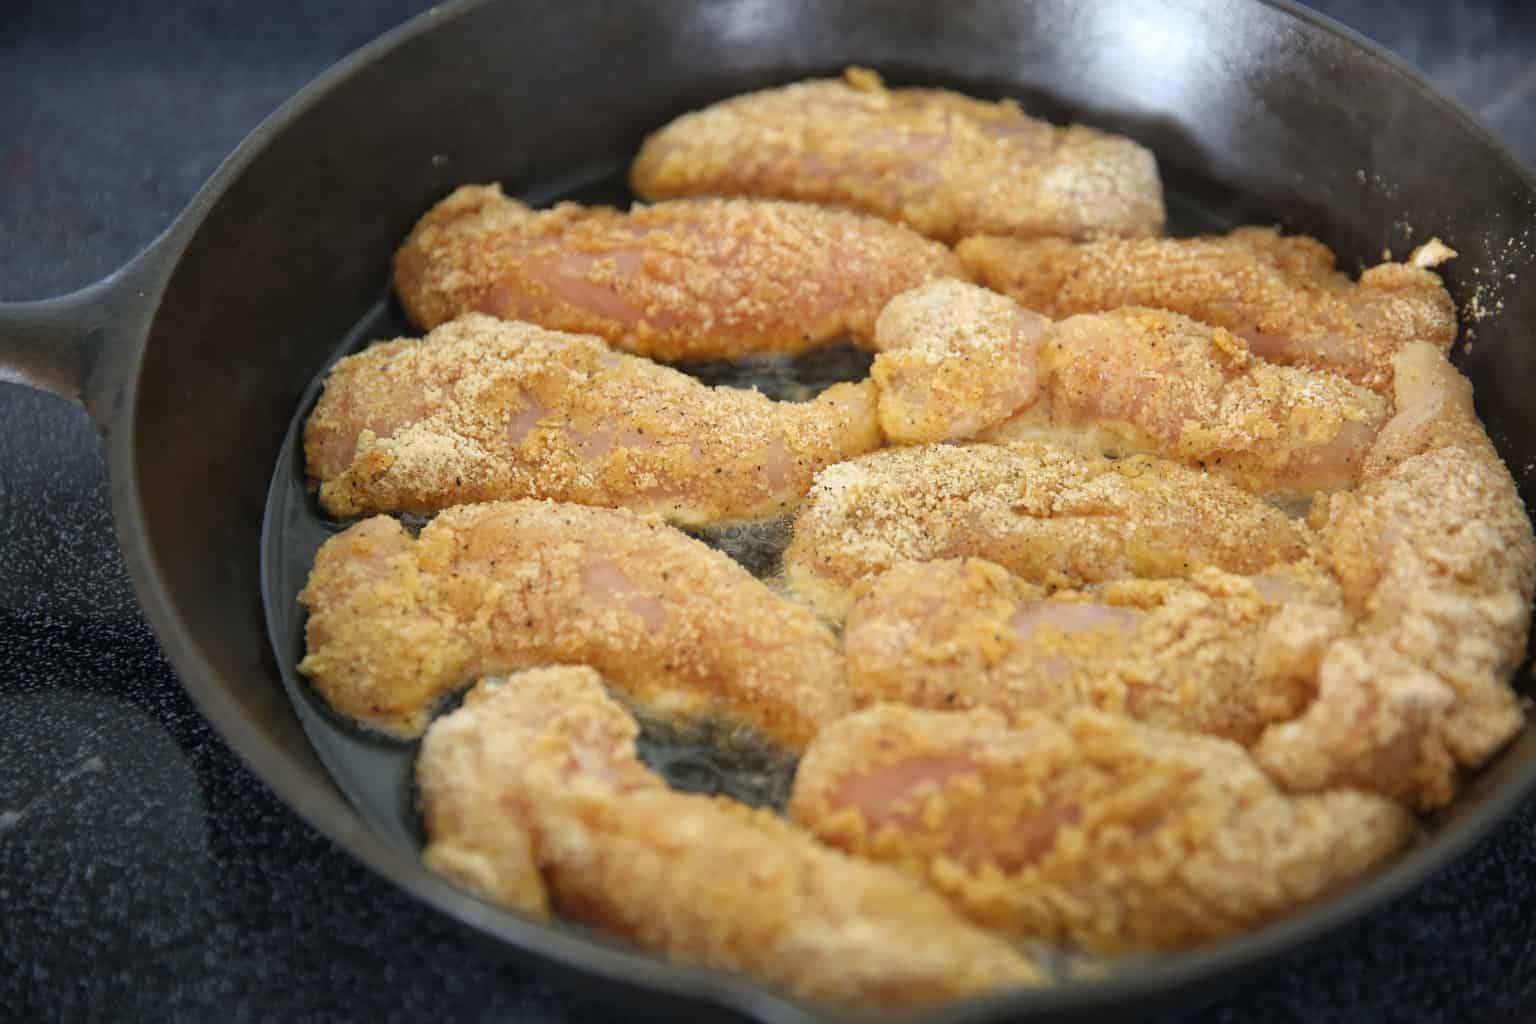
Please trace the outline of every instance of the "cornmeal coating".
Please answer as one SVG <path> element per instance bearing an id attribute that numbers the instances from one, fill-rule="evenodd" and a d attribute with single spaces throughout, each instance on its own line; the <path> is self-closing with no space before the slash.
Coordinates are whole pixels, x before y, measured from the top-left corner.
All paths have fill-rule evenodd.
<path id="1" fill-rule="evenodd" d="M 334 709 L 399 738 L 418 735 L 438 700 L 475 678 L 546 664 L 583 664 L 593 666 L 637 704 L 664 716 L 717 717 L 755 727 L 786 746 L 801 747 L 819 726 L 850 708 L 841 652 L 833 635 L 804 609 L 777 596 L 729 557 L 667 526 L 645 521 L 625 512 L 536 500 L 460 506 L 441 512 L 414 539 L 395 519 L 379 516 L 356 524 L 323 544 L 300 600 L 308 607 L 307 654 L 299 666 Z"/>
<path id="2" fill-rule="evenodd" d="M 851 67 L 841 79 L 809 81 L 734 97 L 675 120 L 647 138 L 629 173 L 635 193 L 653 199 L 690 195 L 757 195 L 847 206 L 906 223 L 926 235 L 951 242 L 972 234 L 1088 238 L 1106 235 L 1160 235 L 1164 221 L 1162 189 L 1153 153 L 1128 139 L 1079 125 L 1061 128 L 1025 115 L 1013 100 L 991 103 L 936 89 L 886 89 L 876 73 Z"/>
<path id="3" fill-rule="evenodd" d="M 680 201 L 620 210 L 567 203 L 538 212 L 491 186 L 463 186 L 423 215 L 395 256 L 395 286 L 409 319 L 426 330 L 470 311 L 532 322 L 548 328 L 597 335 L 618 349 L 668 362 L 731 359 L 754 353 L 796 353 L 845 335 L 869 342 L 877 315 L 890 298 L 931 278 L 962 275 L 950 250 L 905 228 L 876 218 L 804 204 L 745 199 Z"/>
<path id="4" fill-rule="evenodd" d="M 1234 332 L 1245 339 L 1254 353 L 1275 362 L 1332 371 L 1359 385 L 1385 391 L 1391 387 L 1393 354 L 1406 343 L 1418 341 L 1448 351 L 1456 336 L 1455 306 L 1437 274 L 1428 269 L 1456 254 L 1436 239 L 1416 249 L 1405 263 L 1385 262 L 1364 272 L 1357 283 L 1335 269 L 1332 251 L 1308 236 L 1281 236 L 1275 228 L 1244 227 L 1222 236 L 1187 238 L 1105 239 L 1077 245 L 1057 240 L 1021 240 L 1003 237 L 969 237 L 956 250 L 973 278 L 1054 319 L 1134 305 L 1171 310 Z"/>
<path id="5" fill-rule="evenodd" d="M 880 428 L 889 440 L 905 445 L 970 438 L 1035 402 L 1038 396 L 1038 351 L 1051 323 L 998 294 L 952 279 L 942 279 L 900 294 L 887 305 L 876 322 L 875 346 L 878 351 L 871 368 L 871 378 L 877 385 Z"/>
<path id="6" fill-rule="evenodd" d="M 754 391 L 708 386 L 667 366 L 612 351 L 599 339 L 471 314 L 437 328 L 421 341 L 402 339 L 377 345 L 337 363 L 305 428 L 306 463 L 324 509 L 337 517 L 400 511 L 428 514 L 459 503 L 531 497 L 626 509 L 688 525 L 771 517 L 798 503 L 821 467 L 879 446 L 873 383 L 838 384 L 808 403 L 775 402 Z"/>
<path id="7" fill-rule="evenodd" d="M 1536 571 L 1536 540 L 1513 482 L 1474 414 L 1470 385 L 1434 346 L 1418 343 L 1404 346 L 1395 358 L 1395 413 L 1364 463 L 1365 482 L 1354 492 L 1332 496 L 1320 532 L 1322 559 L 1339 580 L 1346 603 L 1360 619 L 1352 634 L 1331 645 L 1319 668 L 1317 698 L 1299 719 L 1270 728 L 1255 751 L 1261 765 L 1290 789 L 1310 790 L 1342 785 L 1375 789 L 1429 809 L 1450 802 L 1458 787 L 1460 768 L 1480 765 L 1521 729 L 1525 715 L 1509 679 L 1524 657 Z"/>
<path id="8" fill-rule="evenodd" d="M 811 1002 L 887 1010 L 932 1004 L 1006 987 L 1041 984 L 1043 976 L 1022 954 L 961 918 L 938 895 L 889 868 L 860 861 L 824 847 L 774 816 L 727 800 L 673 792 L 635 756 L 635 722 L 602 691 L 597 673 L 582 667 L 533 669 L 498 683 L 480 682 L 459 709 L 434 722 L 422 746 L 417 772 L 429 842 L 423 858 L 429 867 L 484 898 L 537 918 L 553 910 L 681 961 L 747 974 Z"/>
<path id="9" fill-rule="evenodd" d="M 820 473 L 799 512 L 784 559 L 785 579 L 794 591 L 827 619 L 844 618 L 858 582 L 905 562 L 981 555 L 1038 584 L 1057 590 L 1130 577 L 1185 577 L 1208 565 L 1244 574 L 1301 558 L 1309 542 L 1306 528 L 1228 482 L 1168 461 L 1145 456 L 1110 459 L 1093 453 L 1039 444 L 941 445 L 888 449 L 832 466 Z"/>
<path id="10" fill-rule="evenodd" d="M 992 711 L 949 712 L 880 705 L 827 726 L 800 761 L 789 816 L 831 845 L 901 868 L 933 885 L 970 918 L 1006 933 L 1074 943 L 1098 954 L 1192 945 L 1259 925 L 1355 879 L 1399 850 L 1414 835 L 1414 819 L 1399 803 L 1352 790 L 1292 797 L 1279 790 L 1237 743 L 1162 729 L 1092 710 L 1020 716 L 1012 726 Z"/>
<path id="11" fill-rule="evenodd" d="M 1093 590 L 1045 592 L 981 558 L 902 563 L 873 580 L 851 609 L 843 632 L 849 682 L 858 706 L 887 702 L 943 710 L 989 708 L 1009 717 L 1032 711 L 1058 715 L 1073 707 L 1093 707 L 1163 727 L 1216 735 L 1248 745 L 1267 725 L 1294 717 L 1312 700 L 1314 674 L 1327 644 L 1350 625 L 1331 577 L 1304 563 L 1245 578 L 1207 567 L 1186 580 L 1113 581 Z"/>
<path id="12" fill-rule="evenodd" d="M 1332 373 L 1276 365 L 1253 356 L 1239 337 L 1175 313 L 1129 307 L 1107 313 L 1074 316 L 1055 324 L 1040 347 L 1041 399 L 978 436 L 987 439 L 1066 441 L 1113 453 L 1147 452 L 1216 473 L 1257 494 L 1290 501 L 1356 485 L 1364 455 L 1391 411 L 1384 397 Z"/>

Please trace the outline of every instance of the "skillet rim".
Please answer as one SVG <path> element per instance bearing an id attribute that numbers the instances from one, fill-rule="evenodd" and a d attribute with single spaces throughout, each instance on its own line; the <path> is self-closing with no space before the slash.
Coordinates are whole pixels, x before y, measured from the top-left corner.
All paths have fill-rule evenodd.
<path id="1" fill-rule="evenodd" d="M 284 102 L 240 143 L 151 249 L 164 266 L 155 287 L 143 295 L 144 326 L 125 344 L 106 434 L 116 533 L 140 604 L 185 689 L 203 715 L 253 772 L 308 824 L 396 886 L 511 953 L 655 994 L 718 1005 L 772 1024 L 832 1019 L 739 977 L 699 967 L 680 966 L 559 925 L 552 927 L 525 921 L 460 892 L 375 835 L 333 783 L 317 788 L 265 732 L 249 729 L 246 714 L 228 694 L 206 681 L 220 678 L 182 618 L 157 567 L 136 476 L 134 426 L 142 361 L 166 285 L 206 216 L 268 144 L 339 85 L 405 43 L 499 0 L 453 0 L 415 16 L 340 60 Z M 1025 1015 L 1042 1019 L 1095 1014 L 1121 1007 L 1171 1000 L 1196 987 L 1228 982 L 1325 936 L 1404 895 L 1484 839 L 1536 790 L 1536 758 L 1532 758 L 1457 820 L 1380 871 L 1317 905 L 1258 930 L 1105 980 L 985 996 L 914 1015 L 909 1019 L 957 1024 Z M 1413 66 L 1331 18 L 1286 0 L 1254 0 L 1377 61 L 1425 101 L 1450 114 L 1525 191 L 1536 199 L 1536 176 L 1459 103 L 1437 92 Z"/>

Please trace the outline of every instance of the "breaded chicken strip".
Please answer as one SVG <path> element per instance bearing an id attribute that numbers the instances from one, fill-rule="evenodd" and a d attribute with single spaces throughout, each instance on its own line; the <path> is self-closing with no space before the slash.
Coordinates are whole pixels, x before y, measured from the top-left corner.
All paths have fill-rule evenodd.
<path id="1" fill-rule="evenodd" d="M 1139 455 L 1117 460 L 1081 451 L 1035 444 L 928 446 L 884 450 L 824 469 L 802 505 L 784 560 L 786 582 L 825 618 L 842 619 L 851 603 L 854 584 L 903 562 L 981 555 L 1036 583 L 1057 589 L 1131 577 L 1185 577 L 1207 565 L 1247 574 L 1302 557 L 1308 544 L 1305 528 L 1227 482 L 1164 460 Z"/>
<path id="2" fill-rule="evenodd" d="M 1051 322 L 984 288 L 947 278 L 896 296 L 877 321 L 874 365 L 881 428 L 891 441 L 910 444 L 971 438 L 1059 442 L 1117 454 L 1143 451 L 1221 473 L 1252 492 L 1284 499 L 1306 499 L 1316 492 L 1353 486 L 1366 450 L 1390 412 L 1387 399 L 1331 373 L 1275 365 L 1252 356 L 1243 342 L 1228 332 L 1161 310 L 1127 309 Z"/>
<path id="3" fill-rule="evenodd" d="M 755 195 L 844 205 L 903 222 L 929 236 L 951 242 L 972 234 L 1085 237 L 1159 235 L 1164 221 L 1162 189 L 1153 154 L 1130 140 L 1079 125 L 1062 128 L 1026 116 L 1011 99 L 992 104 L 940 89 L 886 89 L 874 72 L 851 67 L 842 79 L 810 81 L 739 96 L 679 118 L 647 138 L 631 170 L 630 181 L 637 194 L 653 199 L 692 195 Z"/>
<path id="4" fill-rule="evenodd" d="M 1270 728 L 1255 751 L 1260 764 L 1289 788 L 1308 790 L 1344 785 L 1375 789 L 1428 809 L 1448 803 L 1456 791 L 1460 767 L 1478 766 L 1520 730 L 1525 715 L 1508 679 L 1523 658 L 1536 576 L 1536 541 L 1514 483 L 1476 418 L 1469 384 L 1433 345 L 1405 345 L 1394 359 L 1396 415 L 1383 430 L 1364 465 L 1365 482 L 1353 493 L 1333 496 L 1321 532 L 1321 556 L 1339 580 L 1347 604 L 1361 619 L 1351 636 L 1332 645 L 1320 665 L 1317 699 L 1298 720 Z"/>
<path id="5" fill-rule="evenodd" d="M 463 186 L 424 214 L 395 256 L 395 286 L 410 320 L 426 330 L 470 311 L 527 321 L 552 329 L 594 334 L 622 350 L 668 362 L 731 359 L 754 353 L 796 353 L 846 334 L 868 342 L 877 316 L 890 297 L 933 278 L 960 275 L 959 264 L 949 250 L 905 228 L 867 216 L 801 204 L 752 200 L 697 200 L 637 206 L 628 212 L 566 203 L 541 212 L 506 197 L 494 186 Z"/>
<path id="6" fill-rule="evenodd" d="M 474 678 L 545 664 L 590 664 L 639 705 L 662 715 L 712 716 L 753 726 L 787 746 L 797 747 L 850 706 L 841 652 L 833 635 L 802 608 L 777 596 L 730 558 L 669 527 L 647 522 L 625 512 L 534 501 L 461 506 L 442 512 L 414 538 L 394 519 L 379 516 L 356 524 L 323 544 L 300 600 L 308 607 L 307 655 L 298 667 L 337 711 L 397 737 L 418 735 L 438 700 Z"/>
<path id="7" fill-rule="evenodd" d="M 1254 353 L 1271 361 L 1335 372 L 1357 384 L 1384 391 L 1390 387 L 1392 355 L 1407 342 L 1423 341 L 1447 352 L 1456 335 L 1455 308 L 1438 275 L 1429 269 L 1455 254 L 1436 240 L 1416 249 L 1405 264 L 1387 262 L 1363 272 L 1357 284 L 1335 270 L 1333 252 L 1309 236 L 1281 236 L 1275 229 L 1246 227 L 1226 235 L 1181 239 L 1104 240 L 1078 245 L 1060 241 L 981 237 L 966 239 L 956 251 L 974 279 L 1053 319 L 1128 306 L 1146 306 L 1175 311 L 1243 336 Z"/>
<path id="8" fill-rule="evenodd" d="M 694 378 L 644 359 L 612 352 L 600 339 L 472 314 L 438 327 L 424 339 L 379 343 L 336 364 L 304 432 L 308 472 L 328 513 L 341 517 L 394 510 L 426 514 L 462 502 L 531 497 L 623 508 L 689 525 L 771 517 L 798 503 L 821 467 L 879 446 L 873 384 L 840 384 L 807 403 L 778 403 L 750 390 L 706 387 Z"/>
<path id="9" fill-rule="evenodd" d="M 1253 356 L 1241 340 L 1225 330 L 1160 310 L 1130 308 L 1073 317 L 1042 327 L 1029 347 L 1015 342 L 1011 349 L 1038 362 L 1028 380 L 1038 383 L 1038 398 L 1018 405 L 1016 414 L 974 434 L 986 440 L 1060 440 L 1112 453 L 1146 452 L 1216 472 L 1254 493 L 1292 499 L 1355 485 L 1363 456 L 1391 411 L 1385 398 L 1329 372 L 1276 365 Z M 933 318 L 942 324 L 945 308 L 956 323 L 966 323 L 1006 301 L 978 286 L 944 281 L 919 290 L 945 299 Z M 996 373 L 974 373 L 967 362 L 945 366 L 948 374 L 981 381 L 1002 379 Z M 881 425 L 886 425 L 888 396 L 881 393 Z"/>
<path id="10" fill-rule="evenodd" d="M 880 427 L 888 439 L 901 445 L 967 439 L 1034 404 L 1039 395 L 1039 350 L 1051 326 L 1048 320 L 991 291 L 951 279 L 941 279 L 900 294 L 885 307 L 877 321 L 871 379 L 877 383 Z"/>
<path id="11" fill-rule="evenodd" d="M 1388 798 L 1347 791 L 1297 797 L 1285 795 L 1230 741 L 1153 728 L 1118 716 L 1079 709 L 1057 721 L 1045 715 L 1023 716 L 1012 729 L 993 711 L 943 712 L 884 705 L 842 719 L 824 729 L 799 763 L 790 817 L 836 847 L 897 866 L 937 887 L 966 915 L 990 927 L 1023 936 L 1068 941 L 1098 953 L 1182 946 L 1218 938 L 1268 921 L 1361 875 L 1401 848 L 1415 832 L 1411 814 Z"/>
<path id="12" fill-rule="evenodd" d="M 428 866 L 482 897 L 528 915 L 545 916 L 550 908 L 677 960 L 748 974 L 809 1001 L 870 1009 L 894 1009 L 933 1004 L 994 989 L 1042 983 L 1040 971 L 1006 944 L 961 919 L 940 897 L 896 872 L 828 849 L 771 815 L 722 799 L 673 792 L 636 757 L 634 721 L 603 692 L 596 673 L 583 667 L 528 670 L 499 683 L 478 683 L 461 708 L 435 722 L 423 743 L 417 770 L 429 843 L 423 856 Z"/>
<path id="13" fill-rule="evenodd" d="M 1248 744 L 1268 725 L 1294 717 L 1310 702 L 1316 667 L 1328 643 L 1349 625 L 1333 580 L 1303 563 L 1248 577 L 1203 568 L 1187 580 L 1136 580 L 1108 583 L 1092 591 L 1059 591 L 1049 596 L 988 560 L 968 559 L 904 563 L 877 577 L 850 610 L 844 633 L 850 687 L 859 706 L 885 702 L 943 710 L 989 708 L 1010 717 L 1032 710 L 1057 715 L 1075 707 L 1095 707 L 1159 726 L 1214 735 Z"/>

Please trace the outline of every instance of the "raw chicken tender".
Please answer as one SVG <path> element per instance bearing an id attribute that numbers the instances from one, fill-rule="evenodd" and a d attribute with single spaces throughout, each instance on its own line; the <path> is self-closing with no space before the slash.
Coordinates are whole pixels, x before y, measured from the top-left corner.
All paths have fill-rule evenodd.
<path id="1" fill-rule="evenodd" d="M 596 673 L 581 667 L 533 669 L 500 682 L 478 683 L 461 708 L 434 723 L 422 745 L 418 774 L 428 841 L 426 865 L 481 897 L 538 918 L 553 910 L 679 960 L 748 974 L 812 1002 L 891 1009 L 932 1004 L 1006 987 L 1040 984 L 1043 976 L 1023 955 L 963 919 L 932 891 L 887 867 L 866 863 L 826 848 L 770 814 L 722 799 L 673 792 L 636 757 L 633 719 L 603 693 Z"/>
<path id="2" fill-rule="evenodd" d="M 629 212 L 566 203 L 542 212 L 504 196 L 497 186 L 463 186 L 431 209 L 417 224 L 395 257 L 395 285 L 410 320 L 426 330 L 470 311 L 532 322 L 551 329 L 594 334 L 620 350 L 669 362 L 732 359 L 755 353 L 796 353 L 847 334 L 867 343 L 880 310 L 894 295 L 934 278 L 960 275 L 959 263 L 946 247 L 878 218 L 803 204 L 744 199 L 682 201 L 635 207 Z"/>
<path id="3" fill-rule="evenodd" d="M 1161 234 L 1164 218 L 1162 189 L 1153 153 L 1128 139 L 1079 125 L 1061 128 L 1025 115 L 1013 100 L 991 103 L 936 89 L 886 89 L 876 73 L 851 67 L 842 79 L 809 81 L 734 97 L 676 119 L 647 139 L 630 171 L 635 192 L 652 199 L 691 195 L 758 195 L 848 206 L 906 223 L 926 235 L 952 242 L 971 234 L 1088 238 L 1106 235 L 1143 236 Z"/>
<path id="4" fill-rule="evenodd" d="M 1391 410 L 1384 397 L 1328 372 L 1276 365 L 1254 357 L 1243 342 L 1228 332 L 1170 312 L 1136 308 L 1075 316 L 1052 325 L 1038 351 L 1042 398 L 978 436 L 985 439 L 1064 440 L 1112 453 L 1146 452 L 1216 472 L 1254 493 L 1284 499 L 1305 499 L 1317 491 L 1347 488 L 1357 483 L 1362 458 Z M 974 303 L 985 289 L 958 285 L 953 295 Z"/>
<path id="5" fill-rule="evenodd" d="M 1049 320 L 1024 310 L 1003 296 L 949 278 L 910 290 L 892 299 L 876 321 L 875 346 L 878 351 L 870 372 L 877 386 L 880 427 L 888 439 L 901 445 L 966 439 L 1004 420 L 1038 398 L 1038 351 L 1050 327 Z"/>
<path id="6" fill-rule="evenodd" d="M 1222 736 L 1245 744 L 1254 741 L 1266 725 L 1294 717 L 1313 697 L 1313 678 L 1325 646 L 1349 624 L 1332 579 L 1305 564 L 1277 568 L 1251 578 L 1203 568 L 1187 580 L 1136 580 L 1107 583 L 1091 591 L 1059 591 L 1050 596 L 987 560 L 971 559 L 903 563 L 874 579 L 850 611 L 844 633 L 850 687 L 859 706 L 883 702 L 946 710 L 989 708 L 1010 717 L 1034 711 L 1057 715 L 1075 707 L 1095 707 L 1159 726 Z"/>
<path id="7" fill-rule="evenodd" d="M 786 582 L 825 618 L 842 619 L 852 601 L 855 584 L 905 561 L 982 555 L 1033 582 L 1056 589 L 1131 577 L 1185 577 L 1208 565 L 1245 575 L 1302 557 L 1309 541 L 1305 527 L 1224 480 L 1160 459 L 1138 455 L 1117 460 L 1076 450 L 1037 444 L 938 446 L 885 449 L 822 471 L 802 506 L 784 560 Z"/>
<path id="8" fill-rule="evenodd" d="M 1361 621 L 1351 636 L 1331 646 L 1320 665 L 1317 699 L 1300 719 L 1270 728 L 1255 751 L 1259 761 L 1273 776 L 1292 789 L 1309 790 L 1344 785 L 1375 789 L 1429 809 L 1448 803 L 1456 792 L 1461 768 L 1480 765 L 1521 729 L 1525 713 L 1508 680 L 1524 656 L 1536 570 L 1536 541 L 1514 484 L 1475 416 L 1469 384 L 1435 347 L 1423 343 L 1404 346 L 1394 360 L 1396 411 L 1365 461 L 1365 482 L 1353 493 L 1332 496 L 1321 531 L 1321 556 L 1340 581 L 1346 602 Z"/>
<path id="9" fill-rule="evenodd" d="M 306 458 L 323 506 L 335 516 L 400 511 L 427 514 L 458 503 L 531 497 L 629 509 L 688 525 L 770 517 L 796 505 L 821 467 L 879 446 L 873 384 L 838 384 L 808 403 L 774 402 L 754 391 L 706 386 L 674 369 L 612 351 L 599 339 L 471 314 L 437 328 L 422 341 L 403 339 L 373 346 L 336 364 L 305 430 Z"/>
<path id="10" fill-rule="evenodd" d="M 460 506 L 442 512 L 414 538 L 395 520 L 380 516 L 358 523 L 323 544 L 300 600 L 308 607 L 307 655 L 299 667 L 334 709 L 399 738 L 418 735 L 438 700 L 478 677 L 546 664 L 590 664 L 639 705 L 659 715 L 720 718 L 754 727 L 789 747 L 800 747 L 820 726 L 850 709 L 841 651 L 833 635 L 803 608 L 779 598 L 730 558 L 675 530 L 622 512 L 546 502 L 522 501 Z"/>
<path id="11" fill-rule="evenodd" d="M 1054 319 L 1127 306 L 1146 306 L 1175 311 L 1243 336 L 1255 354 L 1275 362 L 1336 372 L 1357 384 L 1384 391 L 1392 384 L 1392 356 L 1407 342 L 1427 342 L 1445 353 L 1456 336 L 1455 308 L 1438 275 L 1428 269 L 1456 254 L 1436 239 L 1416 249 L 1405 263 L 1385 262 L 1364 272 L 1356 284 L 1334 269 L 1333 253 L 1310 236 L 1281 236 L 1275 229 L 1244 227 L 1225 235 L 1194 238 L 1105 239 L 1084 244 L 999 237 L 968 238 L 957 247 L 957 254 L 975 279 Z"/>
<path id="12" fill-rule="evenodd" d="M 1191 945 L 1262 924 L 1355 879 L 1398 851 L 1415 832 L 1413 817 L 1393 800 L 1351 791 L 1289 797 L 1258 769 L 1243 748 L 1225 740 L 1157 729 L 1117 716 L 1081 709 L 1055 717 L 1023 715 L 1011 727 L 994 711 L 946 712 L 882 705 L 843 719 L 825 728 L 799 763 L 790 817 L 836 847 L 900 867 L 941 891 L 968 917 L 1006 933 L 1074 943 L 1099 954 Z"/>

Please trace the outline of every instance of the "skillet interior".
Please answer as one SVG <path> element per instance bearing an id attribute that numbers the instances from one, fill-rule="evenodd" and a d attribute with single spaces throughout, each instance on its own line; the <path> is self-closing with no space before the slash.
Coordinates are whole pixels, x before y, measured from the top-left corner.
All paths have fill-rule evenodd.
<path id="1" fill-rule="evenodd" d="M 336 521 L 321 509 L 306 480 L 302 431 L 334 361 L 376 341 L 421 334 L 409 325 L 397 300 L 388 295 L 378 301 L 333 349 L 333 356 L 301 396 L 279 453 L 267 499 L 261 537 L 261 591 L 272 648 L 287 693 L 312 744 L 334 780 L 372 829 L 408 856 L 419 856 L 424 843 L 413 781 L 414 763 L 419 744 L 394 741 L 359 727 L 332 711 L 295 668 L 304 655 L 304 612 L 297 600 L 320 545 L 356 520 Z M 707 723 L 699 732 L 670 729 L 642 718 L 641 756 L 679 789 L 731 795 L 746 802 L 783 811 L 793 770 L 793 760 L 765 745 L 714 743 Z M 775 398 L 789 394 L 802 401 L 836 380 L 856 380 L 867 376 L 870 358 L 845 344 L 812 351 L 801 359 L 739 364 L 704 364 L 682 368 L 713 384 L 757 387 Z M 538 207 L 566 199 L 626 207 L 635 200 L 623 181 L 627 165 L 622 162 L 590 183 L 567 178 L 528 187 L 518 198 Z M 766 523 L 760 528 L 699 532 L 703 540 L 730 553 L 760 577 L 772 575 L 787 534 L 779 523 Z M 1185 235 L 1225 231 L 1234 226 L 1202 203 L 1200 196 L 1169 196 L 1169 234 Z M 418 525 L 416 517 L 403 517 L 409 528 Z"/>
<path id="2" fill-rule="evenodd" d="M 506 920 L 434 881 L 339 795 L 282 693 L 263 627 L 258 542 L 265 487 L 303 390 L 379 297 L 390 253 L 417 214 L 457 182 L 502 179 L 513 192 L 588 179 L 632 153 L 644 132 L 680 112 L 733 92 L 836 70 L 852 61 L 879 67 L 895 84 L 935 83 L 982 95 L 1017 95 L 1032 111 L 1124 131 L 1155 147 L 1171 187 L 1196 196 L 1222 221 L 1274 221 L 1323 238 L 1351 270 L 1380 253 L 1438 233 L 1463 252 L 1446 276 L 1457 300 L 1501 311 L 1472 325 L 1477 336 L 1459 361 L 1476 385 L 1480 411 L 1531 500 L 1534 356 L 1521 326 L 1536 319 L 1536 292 L 1514 287 L 1534 270 L 1529 234 L 1536 189 L 1492 141 L 1390 63 L 1276 9 L 1182 2 L 1153 15 L 1135 3 L 804 3 L 568 4 L 532 20 L 510 5 L 466 4 L 434 14 L 381 42 L 285 107 L 224 167 L 195 205 L 184 253 L 168 284 L 111 438 L 120 529 L 148 611 L 191 693 L 238 750 L 302 813 L 365 860 L 460 919 L 550 958 L 631 982 L 717 998 L 777 1020 L 797 1015 L 749 992 Z M 1430 843 L 1369 884 L 1303 918 L 1124 981 L 942 1013 L 948 1020 L 1098 1006 L 1188 984 L 1287 946 L 1406 886 L 1468 843 L 1530 784 L 1536 747 L 1529 733 L 1485 772 Z"/>

